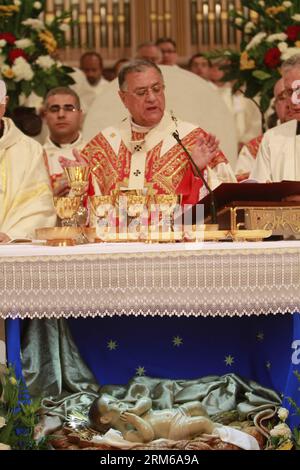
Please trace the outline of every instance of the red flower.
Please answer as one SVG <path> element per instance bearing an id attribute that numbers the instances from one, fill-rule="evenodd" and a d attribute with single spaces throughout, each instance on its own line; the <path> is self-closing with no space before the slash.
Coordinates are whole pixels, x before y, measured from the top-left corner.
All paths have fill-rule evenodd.
<path id="1" fill-rule="evenodd" d="M 5 40 L 8 44 L 13 45 L 15 43 L 16 39 L 16 38 L 13 34 L 9 32 L 4 32 L 6 33 L 0 33 L 0 40 Z"/>
<path id="2" fill-rule="evenodd" d="M 270 68 L 276 68 L 280 63 L 280 58 L 281 54 L 280 50 L 276 47 L 274 47 L 269 49 L 268 49 L 266 53 L 265 52 L 264 61 L 265 65 Z"/>
<path id="3" fill-rule="evenodd" d="M 26 61 L 27 59 L 28 61 L 27 56 L 23 50 L 18 48 L 16 48 L 11 50 L 10 50 L 8 54 L 8 58 L 10 63 L 13 64 L 15 60 L 19 57 L 23 57 Z"/>
<path id="4" fill-rule="evenodd" d="M 287 35 L 289 40 L 294 42 L 298 39 L 300 31 L 300 25 L 293 25 L 288 27 L 287 26 L 286 33 Z"/>

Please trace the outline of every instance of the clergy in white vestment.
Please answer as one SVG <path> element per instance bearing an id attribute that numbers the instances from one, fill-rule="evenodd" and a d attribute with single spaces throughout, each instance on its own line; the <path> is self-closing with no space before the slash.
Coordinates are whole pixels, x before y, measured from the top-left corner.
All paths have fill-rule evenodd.
<path id="1" fill-rule="evenodd" d="M 83 117 L 79 98 L 75 91 L 67 87 L 58 87 L 49 91 L 45 99 L 44 104 L 43 115 L 49 131 L 49 134 L 43 147 L 46 154 L 46 159 L 54 195 L 59 196 L 66 195 L 70 189 L 62 168 L 59 161 L 59 157 L 63 156 L 74 160 L 73 149 L 82 150 L 86 144 L 80 131 Z"/>
<path id="2" fill-rule="evenodd" d="M 212 61 L 212 64 L 209 70 L 210 76 L 210 80 L 217 86 L 220 95 L 234 118 L 238 145 L 240 150 L 241 146 L 261 134 L 262 130 L 261 121 L 261 114 L 257 105 L 251 100 L 245 97 L 242 92 L 238 91 L 233 93 L 231 83 L 226 83 L 222 80 L 225 73 L 222 67 L 227 63 L 222 59 L 217 59 Z"/>
<path id="3" fill-rule="evenodd" d="M 85 100 L 85 105 L 89 106 L 92 102 L 105 88 L 108 82 L 103 76 L 103 63 L 101 55 L 99 53 L 92 51 L 88 51 L 83 54 L 80 58 L 80 70 L 84 73 L 86 80 L 83 87 L 83 93 Z M 81 93 L 79 96 L 81 97 Z"/>
<path id="4" fill-rule="evenodd" d="M 129 112 L 130 116 L 117 126 L 108 127 L 94 137 L 84 149 L 77 164 L 87 162 L 91 165 L 92 171 L 97 180 L 101 194 L 110 194 L 113 189 L 123 187 L 131 189 L 149 188 L 158 194 L 164 194 L 175 193 L 183 195 L 183 204 L 194 204 L 205 195 L 205 187 L 192 166 L 186 153 L 174 137 L 175 131 L 186 148 L 192 155 L 204 177 L 215 187 L 222 181 L 236 181 L 232 170 L 226 158 L 218 147 L 218 142 L 215 137 L 193 124 L 180 120 L 173 114 L 165 111 L 165 105 L 164 84 L 162 72 L 156 64 L 140 60 L 136 60 L 123 67 L 119 74 L 119 95 Z M 74 165 L 73 161 L 61 158 L 61 163 L 66 166 Z"/>
<path id="5" fill-rule="evenodd" d="M 55 225 L 56 219 L 49 179 L 43 155 L 43 149 L 39 143 L 23 134 L 14 124 L 12 120 L 4 116 L 7 101 L 5 84 L 0 79 L 0 244 L 14 238 L 34 238 L 36 228 Z"/>
<path id="6" fill-rule="evenodd" d="M 235 173 L 238 181 L 242 181 L 248 178 L 250 174 L 254 167 L 258 152 L 260 144 L 263 138 L 263 134 L 259 134 L 256 138 L 252 139 L 243 146 L 239 154 L 236 165 L 235 169 Z M 283 78 L 280 78 L 276 83 L 274 87 L 274 105 L 277 118 L 277 125 L 279 125 L 290 120 L 290 114 L 286 96 Z"/>
<path id="7" fill-rule="evenodd" d="M 284 180 L 290 180 L 300 181 L 300 136 L 298 131 L 300 118 L 300 101 L 297 91 L 300 87 L 300 53 L 285 61 L 282 67 L 282 72 L 284 83 L 288 109 L 288 114 L 290 121 L 267 131 L 262 140 L 254 167 L 249 177 L 261 182 L 278 182 Z"/>

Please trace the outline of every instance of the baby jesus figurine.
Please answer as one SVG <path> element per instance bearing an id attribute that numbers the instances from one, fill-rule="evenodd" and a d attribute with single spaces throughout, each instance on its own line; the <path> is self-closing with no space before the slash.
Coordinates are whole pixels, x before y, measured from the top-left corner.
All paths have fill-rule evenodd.
<path id="1" fill-rule="evenodd" d="M 152 410 L 152 400 L 147 397 L 139 398 L 134 405 L 123 402 L 107 394 L 104 394 L 95 400 L 91 406 L 89 416 L 91 424 L 94 428 L 99 429 L 99 425 L 107 425 L 121 432 L 125 440 L 132 442 L 145 443 L 161 438 L 173 440 L 193 439 L 195 437 L 202 434 L 212 434 L 215 424 L 208 417 L 206 412 L 199 402 L 189 402 L 177 408 L 158 410 Z"/>

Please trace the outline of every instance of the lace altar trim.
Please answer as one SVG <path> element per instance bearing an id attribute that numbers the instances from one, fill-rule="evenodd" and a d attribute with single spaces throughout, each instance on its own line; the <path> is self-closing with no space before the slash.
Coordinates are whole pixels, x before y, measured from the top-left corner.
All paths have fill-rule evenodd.
<path id="1" fill-rule="evenodd" d="M 152 316 L 236 316 L 282 313 L 300 311 L 300 248 L 254 249 L 218 249 L 216 243 L 216 248 L 211 250 L 132 253 L 88 254 L 44 256 L 3 256 L 0 260 L 0 318 L 91 316 L 137 315 Z"/>

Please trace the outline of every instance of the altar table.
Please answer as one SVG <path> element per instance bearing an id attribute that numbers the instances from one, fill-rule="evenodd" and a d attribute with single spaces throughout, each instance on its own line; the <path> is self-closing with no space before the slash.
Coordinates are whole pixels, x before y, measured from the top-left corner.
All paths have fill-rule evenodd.
<path id="1" fill-rule="evenodd" d="M 125 383 L 135 374 L 187 379 L 207 375 L 234 372 L 274 388 L 286 397 L 290 396 L 299 403 L 299 385 L 294 372 L 299 371 L 300 350 L 300 241 L 280 241 L 280 242 L 156 244 L 126 243 L 86 245 L 62 248 L 37 245 L 0 245 L 0 317 L 7 320 L 7 359 L 17 365 L 19 357 L 19 319 L 61 317 L 69 318 L 69 326 L 82 356 L 101 383 Z"/>

